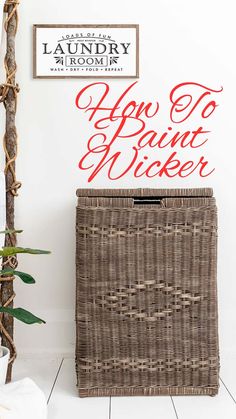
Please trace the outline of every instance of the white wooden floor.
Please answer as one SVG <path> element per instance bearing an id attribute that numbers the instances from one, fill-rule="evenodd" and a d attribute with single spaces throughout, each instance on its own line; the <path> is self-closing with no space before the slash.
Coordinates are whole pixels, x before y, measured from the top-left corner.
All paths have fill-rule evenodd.
<path id="1" fill-rule="evenodd" d="M 17 380 L 28 376 L 33 379 L 44 392 L 48 401 L 48 419 L 150 419 L 236 419 L 236 358 L 232 369 L 232 362 L 224 362 L 221 368 L 221 385 L 219 395 L 214 397 L 205 396 L 169 397 L 145 397 L 87 398 L 81 399 L 77 396 L 77 392 L 75 384 L 75 371 L 73 359 L 63 359 L 59 358 L 53 359 L 25 359 L 21 358 L 16 360 L 14 367 L 14 372 L 13 379 Z"/>

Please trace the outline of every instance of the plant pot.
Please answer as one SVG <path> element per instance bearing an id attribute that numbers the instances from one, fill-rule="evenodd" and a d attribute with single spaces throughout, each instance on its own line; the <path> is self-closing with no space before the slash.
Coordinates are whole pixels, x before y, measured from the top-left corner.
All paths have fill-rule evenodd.
<path id="1" fill-rule="evenodd" d="M 0 385 L 1 385 L 5 384 L 7 372 L 8 364 L 10 353 L 9 349 L 5 347 L 1 346 L 0 347 Z"/>

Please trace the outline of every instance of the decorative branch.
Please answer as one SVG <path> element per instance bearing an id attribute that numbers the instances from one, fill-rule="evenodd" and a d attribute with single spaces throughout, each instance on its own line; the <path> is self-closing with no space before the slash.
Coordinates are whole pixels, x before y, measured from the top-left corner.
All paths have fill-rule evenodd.
<path id="1" fill-rule="evenodd" d="M 15 58 L 15 40 L 18 24 L 18 18 L 17 9 L 19 4 L 19 0 L 6 0 L 3 11 L 7 14 L 5 22 L 6 40 L 6 53 L 4 62 L 6 73 L 6 82 L 0 86 L 0 101 L 3 102 L 6 110 L 6 125 L 4 139 L 4 148 L 6 159 L 5 171 L 6 185 L 6 220 L 7 228 L 14 231 L 6 236 L 5 245 L 13 247 L 16 245 L 16 236 L 14 229 L 14 199 L 18 194 L 18 190 L 22 184 L 16 180 L 15 167 L 15 162 L 17 155 L 17 135 L 15 123 L 15 119 L 17 103 L 17 95 L 19 88 L 15 81 L 15 76 L 17 68 Z M 11 354 L 7 376 L 7 382 L 11 380 L 12 364 L 16 356 L 16 350 L 13 339 L 14 333 L 14 328 L 13 317 L 8 314 L 6 309 L 6 312 L 0 314 L 0 332 L 2 336 L 2 344 L 10 349 Z M 1 303 L 3 307 L 11 309 L 13 306 L 13 302 L 15 295 L 13 288 L 14 275 L 10 275 L 7 277 L 1 277 Z M 17 259 L 15 255 L 11 255 L 4 259 L 4 269 L 10 268 L 14 270 L 17 266 Z"/>

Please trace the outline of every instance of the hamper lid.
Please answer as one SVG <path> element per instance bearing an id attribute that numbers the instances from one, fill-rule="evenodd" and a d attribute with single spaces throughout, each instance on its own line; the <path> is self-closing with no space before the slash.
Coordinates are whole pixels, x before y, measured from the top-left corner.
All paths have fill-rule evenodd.
<path id="1" fill-rule="evenodd" d="M 200 197 L 198 198 L 205 197 L 213 197 L 213 188 L 191 188 L 183 189 L 179 188 L 173 189 L 152 189 L 148 188 L 128 189 L 98 189 L 78 188 L 75 194 L 79 197 L 160 197 L 158 198 L 167 197 Z"/>

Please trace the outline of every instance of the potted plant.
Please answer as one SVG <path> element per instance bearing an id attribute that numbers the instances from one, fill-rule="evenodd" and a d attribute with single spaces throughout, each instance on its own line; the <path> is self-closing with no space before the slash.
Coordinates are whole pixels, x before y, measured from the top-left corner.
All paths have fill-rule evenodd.
<path id="1" fill-rule="evenodd" d="M 0 322 L 1 320 L 2 313 L 6 313 L 23 322 L 27 324 L 44 323 L 46 322 L 37 316 L 21 307 L 15 308 L 10 307 L 6 307 L 0 304 Z M 21 253 L 28 254 L 38 255 L 43 254 L 48 254 L 51 252 L 44 250 L 37 249 L 18 247 L 3 247 L 0 251 L 0 259 L 7 258 L 7 257 L 16 255 Z M 0 271 L 0 275 L 2 278 L 11 276 L 15 276 L 20 278 L 25 284 L 34 284 L 35 280 L 30 274 L 7 267 L 3 267 Z M 0 346 L 0 384 L 4 384 L 6 376 L 9 357 L 10 353 L 8 348 Z M 8 230 L 4 231 L 0 231 L 0 234 L 4 234 L 21 233 L 23 230 Z"/>
<path id="2" fill-rule="evenodd" d="M 0 385 L 1 385 L 5 384 L 7 371 L 9 358 L 10 356 L 10 352 L 8 348 L 1 346 L 0 347 Z"/>

